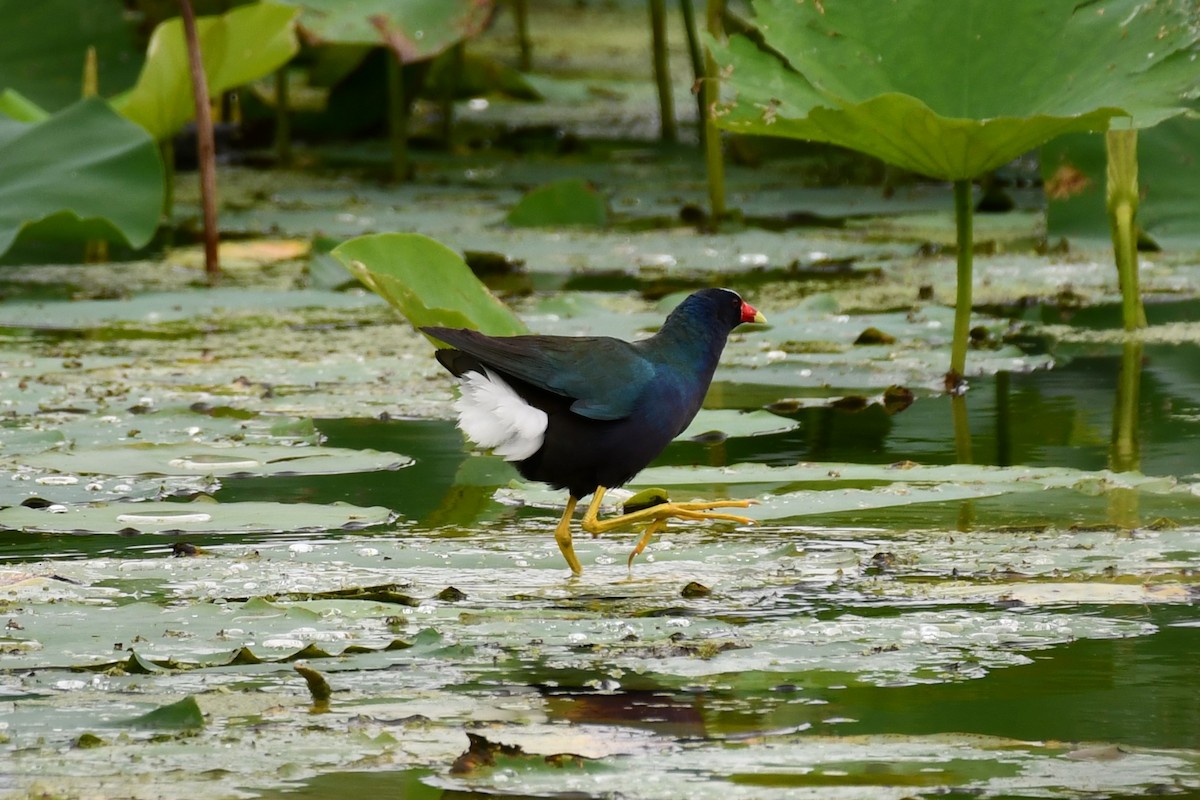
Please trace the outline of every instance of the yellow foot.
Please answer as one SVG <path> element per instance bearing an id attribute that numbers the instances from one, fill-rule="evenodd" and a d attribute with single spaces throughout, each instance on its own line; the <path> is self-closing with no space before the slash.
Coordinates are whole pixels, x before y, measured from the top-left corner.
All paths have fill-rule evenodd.
<path id="1" fill-rule="evenodd" d="M 577 498 L 570 496 L 568 500 L 565 512 L 556 527 L 555 536 L 558 545 L 573 574 L 578 577 L 582 572 L 582 566 L 574 550 L 570 525 L 573 513 L 577 503 Z"/>
<path id="2" fill-rule="evenodd" d="M 599 507 L 605 492 L 604 487 L 598 487 L 580 525 L 594 537 L 617 528 L 633 524 L 647 523 L 647 527 L 629 558 L 630 566 L 635 557 L 642 552 L 654 534 L 663 531 L 669 519 L 727 521 L 742 524 L 758 524 L 755 520 L 741 515 L 712 511 L 719 508 L 745 508 L 754 504 L 754 500 L 733 500 L 698 502 L 671 502 L 665 500 L 665 492 L 661 494 L 661 501 L 602 521 L 598 519 Z"/>

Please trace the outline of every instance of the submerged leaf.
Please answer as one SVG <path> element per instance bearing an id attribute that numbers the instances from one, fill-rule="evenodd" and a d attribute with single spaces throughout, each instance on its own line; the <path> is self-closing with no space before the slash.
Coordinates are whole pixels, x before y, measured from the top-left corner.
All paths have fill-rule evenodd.
<path id="1" fill-rule="evenodd" d="M 511 227 L 553 227 L 566 226 L 605 227 L 608 215 L 605 199 L 593 186 L 581 179 L 566 179 L 531 190 L 507 215 L 505 222 Z"/>
<path id="2" fill-rule="evenodd" d="M 137 717 L 118 723 L 118 726 L 140 729 L 174 730 L 178 731 L 199 729 L 204 727 L 204 716 L 194 696 L 189 696 L 174 703 L 155 709 Z"/>

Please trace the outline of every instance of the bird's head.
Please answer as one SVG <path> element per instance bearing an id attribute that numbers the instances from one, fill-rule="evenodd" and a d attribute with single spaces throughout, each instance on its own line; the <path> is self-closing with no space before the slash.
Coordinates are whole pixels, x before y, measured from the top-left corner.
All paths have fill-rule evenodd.
<path id="1" fill-rule="evenodd" d="M 725 331 L 731 331 L 741 323 L 766 323 L 764 315 L 744 300 L 734 291 L 722 288 L 701 289 L 684 300 L 670 316 L 678 314 L 693 318 L 716 320 Z"/>

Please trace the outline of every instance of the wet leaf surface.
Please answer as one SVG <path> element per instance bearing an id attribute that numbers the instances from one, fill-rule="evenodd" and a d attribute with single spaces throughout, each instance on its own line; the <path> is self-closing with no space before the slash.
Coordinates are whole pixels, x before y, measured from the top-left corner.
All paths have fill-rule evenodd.
<path id="1" fill-rule="evenodd" d="M 0 394 L 0 796 L 149 797 L 541 796 L 902 798 L 962 794 L 1075 798 L 1195 792 L 1200 783 L 1195 675 L 1200 524 L 1200 383 L 1195 294 L 1200 260 L 1183 250 L 1146 257 L 1141 280 L 1155 297 L 1140 359 L 1127 359 L 1115 307 L 1116 275 L 1102 250 L 1039 254 L 1041 193 L 1018 189 L 1016 213 L 977 216 L 977 344 L 967 401 L 975 465 L 957 463 L 949 399 L 941 395 L 953 286 L 953 225 L 945 186 L 810 188 L 815 156 L 790 152 L 764 167 L 730 164 L 730 195 L 745 223 L 703 233 L 682 218 L 704 195 L 698 155 L 637 140 L 554 154 L 588 131 L 656 136 L 657 104 L 644 74 L 644 3 L 565 4 L 553 44 L 564 63 L 607 66 L 605 76 L 531 75 L 543 104 L 493 99 L 457 109 L 464 126 L 552 124 L 548 150 L 417 154 L 415 182 L 393 187 L 353 174 L 221 169 L 222 221 L 231 237 L 225 288 L 203 290 L 194 246 L 148 261 L 2 269 Z M 771 320 L 732 337 L 703 412 L 630 489 L 662 487 L 675 499 L 755 498 L 755 526 L 671 523 L 628 568 L 639 530 L 575 539 L 586 572 L 572 580 L 552 537 L 565 495 L 519 482 L 510 464 L 473 450 L 451 423 L 453 388 L 422 339 L 382 301 L 336 277 L 328 250 L 347 237 L 373 231 L 419 232 L 504 267 L 485 278 L 535 333 L 647 336 L 684 293 L 701 284 L 735 287 Z M 501 221 L 528 188 L 567 178 L 589 181 L 609 201 L 609 229 L 507 229 Z M 1113 464 L 1116 392 L 1135 363 L 1137 463 Z M 387 159 L 375 143 L 320 150 L 326 164 L 366 169 Z M 325 679 L 329 709 L 318 715 L 298 664 Z M 196 183 L 181 175 L 178 216 L 196 214 Z M 454 772 L 476 736 L 491 757 Z M 671 37 L 677 76 L 687 75 L 681 37 Z M 676 102 L 685 125 L 694 106 L 683 83 Z M 895 338 L 854 344 L 869 327 Z M 512 35 L 507 12 L 494 21 L 497 34 Z"/>

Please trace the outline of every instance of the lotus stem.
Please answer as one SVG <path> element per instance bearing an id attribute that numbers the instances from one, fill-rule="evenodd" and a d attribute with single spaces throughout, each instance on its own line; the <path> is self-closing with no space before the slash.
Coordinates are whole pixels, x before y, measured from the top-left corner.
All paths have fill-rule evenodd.
<path id="1" fill-rule="evenodd" d="M 1136 224 L 1136 216 L 1139 200 L 1137 150 L 1137 128 L 1106 131 L 1107 177 L 1106 199 L 1122 301 L 1122 317 L 1125 330 L 1136 330 L 1147 325 L 1139 287 Z"/>
<path id="2" fill-rule="evenodd" d="M 196 28 L 195 16 L 190 0 L 180 0 L 183 24 L 189 57 L 189 61 L 195 105 L 198 158 L 204 229 L 205 269 L 209 284 L 214 285 L 219 282 L 221 274 L 218 250 L 215 149 L 209 94 Z"/>
<path id="3" fill-rule="evenodd" d="M 663 142 L 675 142 L 678 138 L 674 109 L 667 46 L 665 0 L 649 0 L 649 8 L 652 36 L 652 49 L 654 73 L 658 91 L 660 114 L 660 137 Z"/>
<path id="4" fill-rule="evenodd" d="M 81 97 L 86 98 L 96 96 L 99 91 L 98 65 L 97 52 L 95 46 L 89 46 L 86 51 L 82 80 L 82 88 Z M 107 241 L 103 239 L 94 239 L 85 242 L 84 251 L 84 262 L 89 263 L 99 263 L 108 261 L 109 254 Z"/>
<path id="5" fill-rule="evenodd" d="M 169 227 L 173 214 L 176 172 L 175 167 L 175 154 L 173 138 L 168 137 L 159 142 L 160 155 L 164 168 L 164 190 L 162 215 Z"/>
<path id="6" fill-rule="evenodd" d="M 529 33 L 528 17 L 529 7 L 528 0 L 511 0 L 515 19 L 515 25 L 517 34 L 519 57 L 518 66 L 523 73 L 532 70 L 532 44 Z"/>
<path id="7" fill-rule="evenodd" d="M 969 335 L 972 305 L 973 229 L 972 183 L 969 178 L 954 181 L 954 192 L 957 239 L 957 264 L 955 318 L 953 333 L 950 369 L 946 376 L 947 389 L 956 394 L 965 391 L 965 365 Z"/>
<path id="8" fill-rule="evenodd" d="M 406 101 L 400 57 L 394 51 L 387 61 L 388 121 L 389 136 L 391 148 L 391 169 L 393 181 L 402 182 L 407 178 L 409 159 L 407 146 L 409 117 Z"/>
<path id="9" fill-rule="evenodd" d="M 447 79 L 443 83 L 440 101 L 441 111 L 441 134 L 442 144 L 448 152 L 452 147 L 454 120 L 454 103 L 461 83 L 465 60 L 465 42 L 460 41 L 451 47 L 444 56 L 449 62 L 446 72 Z"/>
<path id="10" fill-rule="evenodd" d="M 276 101 L 275 106 L 275 146 L 277 163 L 281 166 L 289 166 L 292 161 L 290 122 L 289 79 L 286 64 L 276 71 L 275 78 Z"/>
<path id="11" fill-rule="evenodd" d="M 706 74 L 703 51 L 698 36 L 694 6 L 692 0 L 680 0 L 680 5 L 694 77 L 693 92 L 696 98 L 697 106 L 697 128 L 702 150 L 707 138 L 705 106 L 701 87 Z"/>
<path id="12" fill-rule="evenodd" d="M 714 228 L 727 215 L 724 166 L 720 131 L 717 127 L 715 110 L 720 96 L 719 75 L 718 65 L 711 53 L 706 48 L 704 60 L 704 77 L 701 82 L 700 90 L 705 157 L 711 219 Z M 724 22 L 725 0 L 709 0 L 706 4 L 706 26 L 710 35 L 718 41 L 724 41 Z"/>

